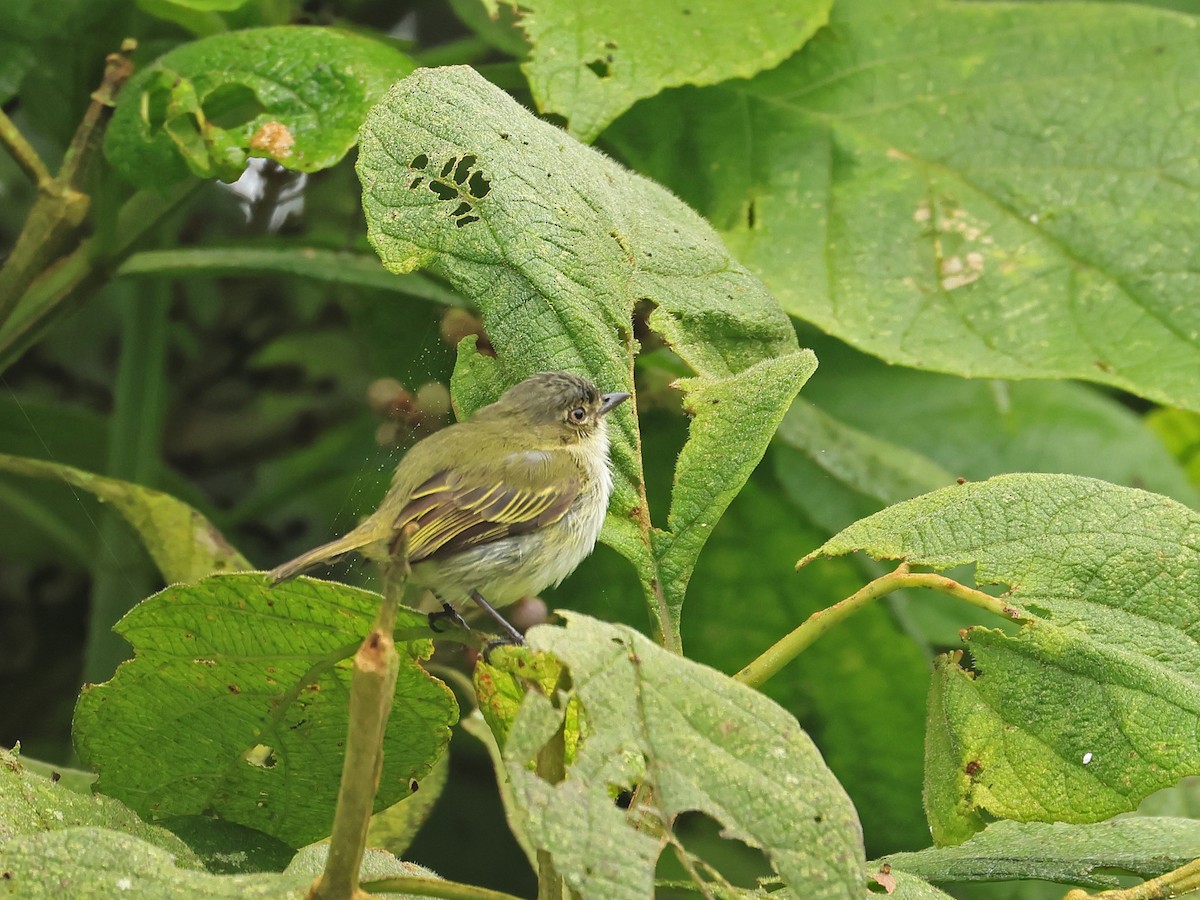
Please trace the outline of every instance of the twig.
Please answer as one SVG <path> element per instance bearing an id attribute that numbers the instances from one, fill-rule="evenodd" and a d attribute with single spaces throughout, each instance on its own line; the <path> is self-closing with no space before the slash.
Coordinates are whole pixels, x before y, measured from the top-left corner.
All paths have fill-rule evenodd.
<path id="1" fill-rule="evenodd" d="M 393 638 L 397 613 L 409 572 L 407 557 L 408 531 L 399 537 L 392 561 L 385 567 L 383 598 L 372 630 L 356 653 L 350 694 L 348 735 L 342 775 L 325 870 L 311 887 L 308 896 L 314 900 L 349 900 L 367 896 L 358 885 L 369 823 L 382 766 L 382 744 L 388 717 L 392 707 L 399 662 Z"/>
<path id="2" fill-rule="evenodd" d="M 19 166 L 37 186 L 41 187 L 52 179 L 51 174 L 40 157 L 4 112 L 0 109 L 0 142 Z"/>
<path id="3" fill-rule="evenodd" d="M 393 877 L 369 882 L 362 886 L 374 893 L 396 892 L 409 895 L 442 898 L 449 900 L 521 900 L 513 895 L 492 889 L 432 878 Z"/>
<path id="4" fill-rule="evenodd" d="M 933 573 L 911 573 L 903 563 L 896 570 L 869 583 L 857 592 L 832 606 L 814 613 L 803 623 L 772 646 L 734 676 L 735 679 L 756 688 L 769 679 L 830 629 L 867 605 L 871 601 L 901 588 L 926 588 L 938 591 L 1007 619 L 1023 621 L 1027 618 L 1022 612 L 1003 600 L 963 585 L 948 577 Z"/>
<path id="5" fill-rule="evenodd" d="M 58 174 L 51 178 L 40 160 L 21 149 L 26 144 L 6 117 L 0 123 L 0 138 L 38 184 L 38 195 L 8 258 L 0 272 L 0 326 L 5 323 L 30 285 L 62 256 L 67 254 L 79 244 L 91 204 L 91 198 L 82 190 L 89 163 L 96 155 L 117 96 L 134 69 L 128 55 L 137 43 L 126 40 L 119 53 L 108 54 L 103 81 L 92 95 L 92 101 L 73 137 Z"/>

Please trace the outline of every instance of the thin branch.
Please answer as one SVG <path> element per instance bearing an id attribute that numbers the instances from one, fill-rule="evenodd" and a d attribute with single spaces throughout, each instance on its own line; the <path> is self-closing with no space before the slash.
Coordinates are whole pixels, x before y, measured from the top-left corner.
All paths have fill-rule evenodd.
<path id="1" fill-rule="evenodd" d="M 1065 895 L 1064 900 L 1165 900 L 1200 890 L 1200 858 L 1177 869 L 1133 887 L 1106 891 L 1093 895 L 1082 889 L 1073 889 Z"/>
<path id="2" fill-rule="evenodd" d="M 384 569 L 383 595 L 373 628 L 356 653 L 350 695 L 348 733 L 341 781 L 325 869 L 307 894 L 314 900 L 350 900 L 364 895 L 359 886 L 359 878 L 369 824 L 383 761 L 382 744 L 387 722 L 393 703 L 399 660 L 393 637 L 397 614 L 409 572 L 407 557 L 408 530 L 400 535 L 393 559 Z"/>
<path id="3" fill-rule="evenodd" d="M 364 883 L 363 888 L 373 893 L 401 893 L 409 895 L 442 898 L 449 900 L 522 900 L 513 895 L 499 891 L 467 884 L 431 878 L 392 877 Z"/>
<path id="4" fill-rule="evenodd" d="M 869 583 L 856 593 L 832 606 L 814 613 L 803 623 L 776 643 L 734 676 L 736 680 L 755 687 L 760 686 L 833 627 L 864 607 L 871 601 L 902 588 L 925 588 L 941 592 L 1009 620 L 1026 621 L 1028 616 L 1004 600 L 965 586 L 948 577 L 933 573 L 911 573 L 903 563 L 896 570 Z"/>
<path id="5" fill-rule="evenodd" d="M 51 181 L 52 177 L 44 162 L 4 112 L 0 109 L 0 142 L 18 165 L 39 188 Z"/>

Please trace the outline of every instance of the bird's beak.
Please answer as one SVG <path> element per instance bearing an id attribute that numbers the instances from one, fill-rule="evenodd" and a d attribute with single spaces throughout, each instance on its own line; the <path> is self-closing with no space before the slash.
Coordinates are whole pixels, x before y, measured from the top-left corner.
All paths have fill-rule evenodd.
<path id="1" fill-rule="evenodd" d="M 614 408 L 630 398 L 631 394 L 623 392 L 615 392 L 602 395 L 599 410 L 599 415 L 604 416 Z"/>

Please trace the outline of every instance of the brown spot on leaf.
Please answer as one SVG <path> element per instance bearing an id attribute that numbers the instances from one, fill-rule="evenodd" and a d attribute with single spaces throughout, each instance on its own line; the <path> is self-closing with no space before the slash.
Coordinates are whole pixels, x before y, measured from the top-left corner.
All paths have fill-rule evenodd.
<path id="1" fill-rule="evenodd" d="M 272 120 L 262 124 L 251 138 L 249 144 L 250 149 L 260 151 L 277 160 L 285 159 L 291 156 L 295 141 L 294 137 L 288 127 L 280 122 Z"/>

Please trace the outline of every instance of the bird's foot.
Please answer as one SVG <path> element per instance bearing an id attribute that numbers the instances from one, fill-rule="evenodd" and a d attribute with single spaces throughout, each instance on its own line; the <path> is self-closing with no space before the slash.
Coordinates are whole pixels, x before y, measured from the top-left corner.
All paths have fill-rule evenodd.
<path id="1" fill-rule="evenodd" d="M 457 610 L 447 602 L 443 602 L 442 610 L 428 613 L 427 618 L 429 629 L 436 633 L 443 633 L 443 628 L 439 627 L 439 623 L 447 621 L 470 632 L 470 627 Z"/>

